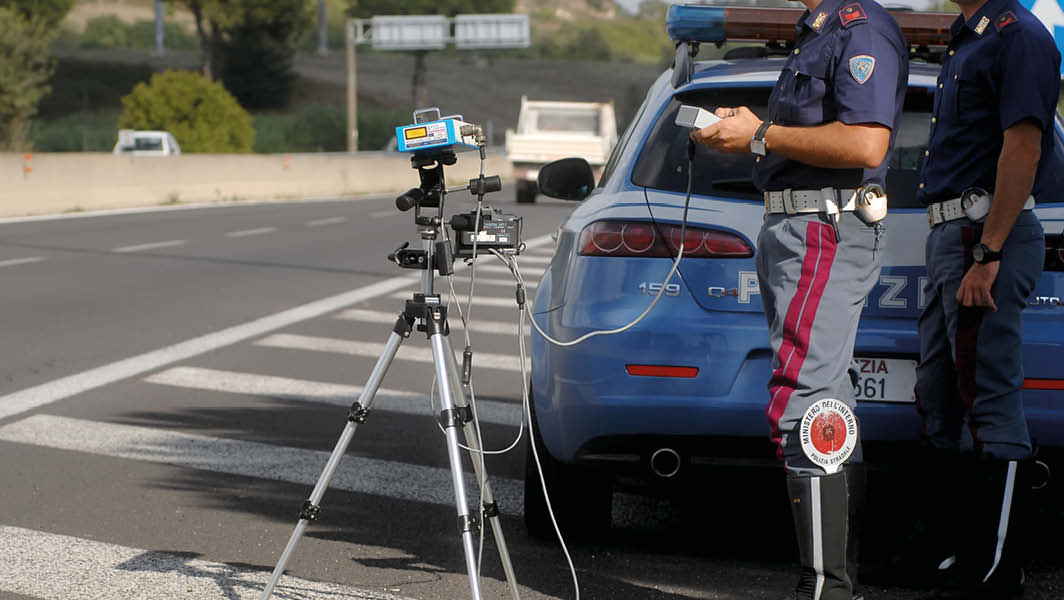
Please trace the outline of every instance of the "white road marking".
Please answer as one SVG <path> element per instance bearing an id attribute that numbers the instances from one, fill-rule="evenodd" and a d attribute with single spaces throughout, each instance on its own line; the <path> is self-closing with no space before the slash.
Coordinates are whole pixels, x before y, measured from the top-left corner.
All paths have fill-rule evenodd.
<path id="1" fill-rule="evenodd" d="M 316 227 L 343 223 L 347 221 L 347 217 L 332 217 L 330 218 L 325 218 L 307 221 L 304 225 L 308 227 Z"/>
<path id="2" fill-rule="evenodd" d="M 45 261 L 46 257 L 25 257 L 27 258 L 11 259 L 0 261 L 0 267 L 15 266 L 17 265 L 35 263 Z"/>
<path id="3" fill-rule="evenodd" d="M 327 452 L 177 432 L 170 430 L 99 422 L 40 414 L 0 427 L 0 440 L 116 458 L 166 464 L 200 470 L 307 485 L 315 484 L 332 452 Z M 450 469 L 417 465 L 349 454 L 341 461 L 329 488 L 410 501 L 452 506 L 455 499 Z M 523 502 L 523 486 L 519 480 L 491 477 L 492 488 L 503 512 L 519 515 Z M 466 476 L 466 490 L 476 497 L 475 478 L 470 471 Z M 357 448 L 357 436 L 351 448 Z"/>
<path id="4" fill-rule="evenodd" d="M 381 343 L 355 341 L 342 339 L 286 334 L 275 334 L 254 343 L 255 345 L 275 348 L 333 353 L 356 356 L 377 358 L 385 351 L 385 344 Z M 473 359 L 474 367 L 520 372 L 520 359 L 514 356 L 475 352 Z M 433 364 L 432 348 L 411 345 L 400 347 L 395 359 Z"/>
<path id="5" fill-rule="evenodd" d="M 181 246 L 187 243 L 187 240 L 171 240 L 159 242 L 142 244 L 138 245 L 125 246 L 112 249 L 111 252 L 120 253 L 128 253 L 163 248 Z"/>
<path id="6" fill-rule="evenodd" d="M 506 297 L 486 297 L 474 296 L 473 307 L 500 307 L 517 309 L 517 303 L 515 297 L 509 295 Z M 396 299 L 410 299 L 410 293 L 398 292 L 391 295 L 390 297 Z M 466 306 L 466 298 L 459 294 L 459 300 L 461 300 L 463 308 Z M 456 310 L 453 316 L 457 317 Z"/>
<path id="7" fill-rule="evenodd" d="M 226 233 L 225 237 L 235 238 L 252 236 L 266 234 L 275 232 L 279 229 L 276 227 L 264 227 L 260 228 L 256 228 L 252 229 L 235 231 Z"/>
<path id="8" fill-rule="evenodd" d="M 361 309 L 349 309 L 338 314 L 336 318 L 344 320 L 393 325 L 398 317 L 397 313 Z M 518 331 L 517 322 L 488 321 L 475 318 L 471 325 L 470 331 L 480 333 L 517 336 Z M 448 320 L 453 330 L 463 330 L 463 323 L 455 311 Z M 474 309 L 478 300 L 474 299 Z"/>
<path id="9" fill-rule="evenodd" d="M 176 367 L 143 379 L 149 383 L 201 390 L 259 396 L 302 401 L 313 401 L 349 407 L 363 391 L 363 386 L 347 385 L 237 372 L 191 367 Z M 403 414 L 430 416 L 439 408 L 437 396 L 435 410 L 426 394 L 383 388 L 379 388 L 371 406 L 373 411 L 396 412 Z M 477 413 L 481 423 L 518 426 L 523 416 L 520 404 L 480 399 L 477 403 Z"/>
<path id="10" fill-rule="evenodd" d="M 176 598 L 195 600 L 251 600 L 259 598 L 270 573 L 153 550 L 146 550 L 16 527 L 0 526 L 0 590 L 47 600 L 80 600 L 88 598 L 136 598 L 140 600 L 170 600 Z M 280 600 L 403 600 L 396 595 L 286 576 L 278 584 L 274 597 Z"/>
<path id="11" fill-rule="evenodd" d="M 398 289 L 409 287 L 420 278 L 419 274 L 398 276 L 374 284 L 318 300 L 271 315 L 152 351 L 54 380 L 0 397 L 0 420 L 118 381 L 143 374 L 180 361 L 306 320 L 329 314 L 363 301 L 382 296 Z M 552 243 L 549 235 L 528 240 L 527 245 L 531 247 Z"/>

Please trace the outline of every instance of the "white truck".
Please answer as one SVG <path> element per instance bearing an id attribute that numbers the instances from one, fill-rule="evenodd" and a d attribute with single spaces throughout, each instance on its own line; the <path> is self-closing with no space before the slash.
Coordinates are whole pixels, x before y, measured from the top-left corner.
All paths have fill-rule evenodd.
<path id="1" fill-rule="evenodd" d="M 178 143 L 172 134 L 166 131 L 136 130 L 123 129 L 118 131 L 118 139 L 113 150 L 113 154 L 129 154 L 135 156 L 160 156 L 181 155 L 181 150 Z"/>
<path id="2" fill-rule="evenodd" d="M 534 203 L 538 192 L 537 178 L 540 166 L 557 159 L 571 157 L 582 157 L 588 161 L 599 175 L 617 141 L 617 131 L 613 102 L 581 102 L 529 100 L 522 96 L 517 130 L 507 130 L 505 143 L 508 159 L 512 163 L 515 180 L 517 203 Z"/>

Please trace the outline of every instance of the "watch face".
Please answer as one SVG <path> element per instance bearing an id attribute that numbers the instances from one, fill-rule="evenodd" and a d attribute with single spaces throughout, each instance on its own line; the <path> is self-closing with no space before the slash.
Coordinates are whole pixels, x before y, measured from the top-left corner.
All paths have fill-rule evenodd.
<path id="1" fill-rule="evenodd" d="M 973 249 L 973 258 L 975 262 L 979 263 L 983 263 L 985 258 L 985 246 L 981 244 L 977 244 Z"/>

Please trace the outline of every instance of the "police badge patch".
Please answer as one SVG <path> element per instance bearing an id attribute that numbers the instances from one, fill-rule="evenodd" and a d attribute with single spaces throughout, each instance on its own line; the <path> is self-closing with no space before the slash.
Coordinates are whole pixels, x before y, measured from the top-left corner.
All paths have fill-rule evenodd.
<path id="1" fill-rule="evenodd" d="M 866 83 L 872 75 L 875 65 L 875 58 L 869 55 L 860 55 L 852 57 L 849 61 L 849 68 L 851 76 L 860 84 Z"/>
<path id="2" fill-rule="evenodd" d="M 858 436 L 858 428 L 856 416 L 844 402 L 836 399 L 824 399 L 813 403 L 803 416 L 800 424 L 799 435 L 803 452 L 810 461 L 824 469 L 827 474 L 835 473 L 851 455 L 856 447 Z"/>

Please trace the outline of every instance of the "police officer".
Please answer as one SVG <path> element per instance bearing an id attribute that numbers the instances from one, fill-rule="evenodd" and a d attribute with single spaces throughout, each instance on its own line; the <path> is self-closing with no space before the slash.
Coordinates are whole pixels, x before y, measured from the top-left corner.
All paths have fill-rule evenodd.
<path id="1" fill-rule="evenodd" d="M 949 584 L 933 597 L 1006 599 L 1022 594 L 1021 543 L 1018 519 L 1025 515 L 1024 500 L 1031 487 L 1032 447 L 1022 407 L 1021 312 L 1041 273 L 1044 259 L 1044 233 L 1031 208 L 1048 175 L 1060 78 L 1060 54 L 1045 27 L 1016 0 L 957 0 L 962 13 L 951 27 L 952 40 L 943 58 L 918 196 L 928 207 L 930 230 L 926 247 L 928 303 L 919 321 L 921 360 L 918 368 L 917 397 L 929 459 L 921 462 L 937 468 L 923 494 L 925 520 L 940 525 L 923 549 L 934 548 L 934 539 L 947 541 L 945 567 L 955 562 Z M 961 481 L 948 480 L 954 473 L 964 473 Z"/>
<path id="2" fill-rule="evenodd" d="M 857 436 L 853 382 L 849 373 L 859 316 L 864 302 L 878 278 L 881 237 L 886 198 L 882 188 L 908 81 L 907 45 L 894 19 L 876 2 L 848 0 L 802 0 L 808 10 L 797 23 L 797 41 L 770 96 L 767 119 L 762 120 L 745 107 L 716 109 L 722 121 L 693 133 L 691 138 L 719 151 L 757 154 L 753 178 L 764 195 L 766 213 L 758 241 L 757 270 L 774 355 L 767 412 L 772 437 L 784 462 L 802 569 L 794 595 L 797 600 L 850 600 L 855 596 L 856 566 L 855 512 L 861 496 L 860 447 Z"/>

